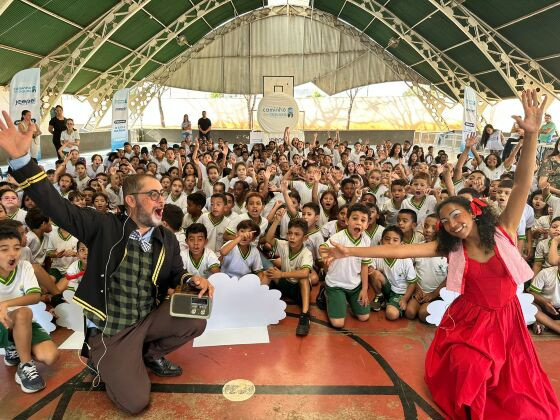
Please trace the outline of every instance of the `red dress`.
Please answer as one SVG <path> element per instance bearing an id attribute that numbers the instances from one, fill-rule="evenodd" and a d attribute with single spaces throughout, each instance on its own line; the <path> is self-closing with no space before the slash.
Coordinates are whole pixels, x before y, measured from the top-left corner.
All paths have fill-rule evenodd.
<path id="1" fill-rule="evenodd" d="M 427 354 L 425 366 L 427 384 L 436 403 L 449 418 L 458 419 L 466 418 L 466 406 L 470 407 L 472 419 L 560 419 L 560 404 L 546 374 L 542 369 L 526 326 L 516 292 L 516 285 L 506 270 L 501 259 L 496 255 L 484 264 L 468 258 L 464 293 L 455 300 L 444 315 Z"/>

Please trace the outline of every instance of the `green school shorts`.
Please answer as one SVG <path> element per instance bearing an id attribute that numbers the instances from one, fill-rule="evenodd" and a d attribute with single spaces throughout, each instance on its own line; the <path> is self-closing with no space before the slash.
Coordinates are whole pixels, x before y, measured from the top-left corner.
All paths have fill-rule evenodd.
<path id="1" fill-rule="evenodd" d="M 38 344 L 45 341 L 51 340 L 49 333 L 41 327 L 41 325 L 35 322 L 32 322 L 32 331 L 31 344 L 33 345 Z M 4 348 L 14 346 L 12 332 L 4 327 L 1 323 L 0 326 L 0 348 Z"/>
<path id="2" fill-rule="evenodd" d="M 396 307 L 401 312 L 401 316 L 403 315 L 404 311 L 401 310 L 400 306 L 400 302 L 401 298 L 405 295 L 401 294 L 398 294 L 392 291 L 390 283 L 387 280 L 383 286 L 382 291 L 382 292 L 385 299 L 387 305 L 390 305 Z"/>
<path id="3" fill-rule="evenodd" d="M 361 285 L 360 285 L 354 289 L 347 289 L 336 287 L 330 287 L 326 285 L 327 311 L 329 318 L 345 318 L 347 311 L 347 303 L 355 315 L 364 315 L 370 313 L 370 305 L 362 306 L 359 301 L 359 296 L 361 289 Z"/>
<path id="4" fill-rule="evenodd" d="M 283 298 L 288 299 L 295 302 L 296 304 L 301 305 L 302 301 L 301 291 L 299 283 L 293 283 L 283 278 L 276 283 L 273 281 L 270 282 L 269 287 L 271 289 L 275 289 L 280 291 Z"/>

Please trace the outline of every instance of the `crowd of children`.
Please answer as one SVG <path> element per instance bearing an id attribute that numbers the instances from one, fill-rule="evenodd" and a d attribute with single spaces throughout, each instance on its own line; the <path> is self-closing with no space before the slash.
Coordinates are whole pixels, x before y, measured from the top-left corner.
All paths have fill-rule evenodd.
<path id="1" fill-rule="evenodd" d="M 387 320 L 405 318 L 426 321 L 428 303 L 439 298 L 439 290 L 446 285 L 447 259 L 442 257 L 407 259 L 373 259 L 350 257 L 330 262 L 322 261 L 319 249 L 331 246 L 331 241 L 352 247 L 429 242 L 435 238 L 440 223 L 435 212 L 436 204 L 453 195 L 481 199 L 498 213 L 506 207 L 522 140 L 506 158 L 483 151 L 472 136 L 455 164 L 449 163 L 447 153 L 405 142 L 372 144 L 341 142 L 338 133 L 321 144 L 316 134 L 310 142 L 291 137 L 287 129 L 282 143 L 262 145 L 229 144 L 223 140 L 185 140 L 170 147 L 165 139 L 150 148 L 128 144 L 104 158 L 96 154 L 87 163 L 79 154 L 79 138 L 59 150 L 63 158 L 46 174 L 62 195 L 77 206 L 90 206 L 101 212 L 124 212 L 122 186 L 124 177 L 136 173 L 150 174 L 160 180 L 167 201 L 162 216 L 164 226 L 176 234 L 185 268 L 206 278 L 219 271 L 238 277 L 254 272 L 263 283 L 281 291 L 284 297 L 302 307 L 296 335 L 307 336 L 310 326 L 309 308 L 314 290 L 322 297 L 331 326 L 342 329 L 349 314 L 366 323 L 372 311 L 384 310 Z M 6 350 L 5 363 L 17 367 L 16 379 L 25 392 L 35 392 L 45 387 L 32 359 L 53 364 L 58 353 L 47 333 L 34 323 L 28 306 L 42 299 L 53 306 L 63 302 L 62 291 L 76 289 L 87 266 L 87 248 L 64 230 L 53 225 L 12 177 L 0 184 L 0 346 Z M 558 247 L 560 240 L 560 197 L 553 194 L 549 185 L 535 183 L 518 230 L 518 250 L 533 266 L 535 277 L 526 285 L 539 308 L 534 331 L 539 334 L 545 327 L 560 333 L 560 282 Z M 560 155 L 558 141 L 551 157 Z"/>

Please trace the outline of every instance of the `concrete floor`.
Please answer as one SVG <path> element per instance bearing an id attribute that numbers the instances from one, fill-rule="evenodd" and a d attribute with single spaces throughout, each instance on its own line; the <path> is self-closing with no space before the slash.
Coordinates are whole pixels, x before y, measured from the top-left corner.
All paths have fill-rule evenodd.
<path id="1" fill-rule="evenodd" d="M 304 338 L 295 337 L 298 308 L 289 305 L 287 318 L 278 325 L 269 327 L 270 344 L 196 348 L 188 344 L 169 356 L 184 367 L 183 375 L 176 378 L 153 377 L 151 405 L 138 417 L 157 420 L 173 418 L 204 419 L 411 419 L 442 418 L 431 399 L 423 379 L 425 354 L 435 331 L 433 327 L 405 320 L 394 322 L 385 321 L 383 313 L 373 313 L 369 321 L 364 323 L 351 319 L 343 332 L 328 328 L 324 312 L 312 307 L 313 318 L 310 335 Z M 63 350 L 59 361 L 54 367 L 39 366 L 48 387 L 39 393 L 27 395 L 14 382 L 15 368 L 0 367 L 0 418 L 111 419 L 127 417 L 112 404 L 101 387 L 92 390 L 92 377 L 86 373 L 75 351 Z M 539 337 L 533 337 L 544 368 L 549 375 L 555 390 L 560 395 L 560 357 L 558 337 L 546 333 Z M 245 401 L 232 402 L 223 395 L 224 384 L 235 379 L 249 380 L 255 387 L 255 394 Z M 71 332 L 59 328 L 52 336 L 58 344 L 64 341 Z M 250 387 L 233 388 L 234 397 L 243 397 Z"/>

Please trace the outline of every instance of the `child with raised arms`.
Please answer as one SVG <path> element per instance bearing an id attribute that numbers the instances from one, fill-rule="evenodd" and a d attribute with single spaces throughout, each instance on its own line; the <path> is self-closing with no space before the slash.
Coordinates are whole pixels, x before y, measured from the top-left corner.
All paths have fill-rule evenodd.
<path id="1" fill-rule="evenodd" d="M 223 245 L 220 251 L 222 259 L 222 272 L 240 278 L 247 274 L 253 273 L 258 275 L 263 283 L 265 280 L 261 256 L 256 246 L 252 244 L 260 236 L 260 228 L 252 219 L 247 219 L 239 222 L 236 228 L 236 234 L 234 239 L 230 240 Z"/>
<path id="2" fill-rule="evenodd" d="M 230 218 L 230 222 L 227 227 L 224 233 L 224 240 L 226 241 L 235 239 L 237 230 L 236 229 L 240 222 L 246 220 L 252 220 L 259 228 L 259 232 L 266 232 L 268 225 L 268 220 L 264 217 L 262 217 L 263 205 L 263 199 L 258 193 L 252 192 L 246 195 L 246 213 L 243 213 L 235 217 Z M 257 235 L 254 239 L 253 244 L 257 247 L 259 240 L 259 236 Z"/>

